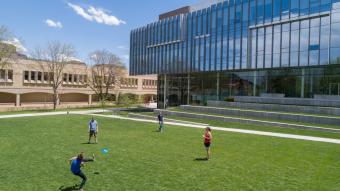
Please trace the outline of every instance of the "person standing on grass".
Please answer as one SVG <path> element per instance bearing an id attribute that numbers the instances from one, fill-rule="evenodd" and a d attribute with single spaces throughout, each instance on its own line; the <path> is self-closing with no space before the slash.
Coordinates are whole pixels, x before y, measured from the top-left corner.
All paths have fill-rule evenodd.
<path id="1" fill-rule="evenodd" d="M 209 160 L 211 159 L 211 157 L 210 148 L 212 140 L 211 128 L 209 127 L 207 127 L 205 131 L 205 134 L 203 136 L 204 140 L 204 144 L 207 154 L 207 158 L 205 159 Z"/>
<path id="2" fill-rule="evenodd" d="M 85 174 L 81 171 L 81 167 L 83 167 L 86 162 L 94 162 L 95 160 L 95 156 L 93 153 L 92 158 L 88 158 L 86 159 L 83 152 L 81 152 L 78 156 L 74 157 L 72 157 L 69 161 L 71 167 L 70 169 L 72 173 L 76 176 L 78 176 L 83 179 L 79 187 L 79 189 L 80 191 L 84 191 L 83 188 L 87 180 L 87 178 Z"/>
<path id="3" fill-rule="evenodd" d="M 93 137 L 94 135 L 95 141 L 95 143 L 99 143 L 97 141 L 97 135 L 99 131 L 99 129 L 97 121 L 92 117 L 91 121 L 89 123 L 89 139 L 88 144 L 92 143 L 91 142 L 92 135 Z"/>
<path id="4" fill-rule="evenodd" d="M 159 128 L 159 132 L 163 132 L 164 126 L 164 118 L 162 112 L 159 112 L 158 116 Z"/>

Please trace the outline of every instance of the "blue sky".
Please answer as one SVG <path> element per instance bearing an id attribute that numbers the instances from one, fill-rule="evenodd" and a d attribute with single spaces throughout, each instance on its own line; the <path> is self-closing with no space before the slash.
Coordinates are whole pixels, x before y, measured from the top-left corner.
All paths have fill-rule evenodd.
<path id="1" fill-rule="evenodd" d="M 77 57 L 82 60 L 86 60 L 89 54 L 95 50 L 102 49 L 110 50 L 122 58 L 126 64 L 128 60 L 129 48 L 129 36 L 130 30 L 139 27 L 157 20 L 159 14 L 184 6 L 196 4 L 198 0 L 82 0 L 2 0 L 0 11 L 0 25 L 5 25 L 17 36 L 27 50 L 28 54 L 33 51 L 36 47 L 43 46 L 50 41 L 59 41 L 72 44 L 75 48 L 77 52 Z"/>

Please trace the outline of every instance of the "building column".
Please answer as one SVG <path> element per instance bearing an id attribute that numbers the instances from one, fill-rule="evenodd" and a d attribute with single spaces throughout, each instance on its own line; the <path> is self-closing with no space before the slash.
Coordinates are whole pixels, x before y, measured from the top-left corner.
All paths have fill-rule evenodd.
<path id="1" fill-rule="evenodd" d="M 16 94 L 16 101 L 15 105 L 16 107 L 20 107 L 21 106 L 20 95 L 21 94 Z"/>
<path id="2" fill-rule="evenodd" d="M 190 74 L 188 74 L 188 77 L 187 84 L 188 82 L 187 87 L 187 105 L 190 105 Z"/>
<path id="3" fill-rule="evenodd" d="M 253 96 L 256 96 L 256 92 L 257 80 L 257 71 L 253 71 L 255 72 L 252 74 L 254 74 L 253 83 Z"/>
<path id="4" fill-rule="evenodd" d="M 163 108 L 166 109 L 166 102 L 167 98 L 166 94 L 167 82 L 166 73 L 164 76 L 164 84 L 163 89 L 164 87 L 163 92 Z"/>
<path id="5" fill-rule="evenodd" d="M 220 93 L 220 73 L 217 73 L 217 83 L 216 81 L 217 85 L 216 83 L 217 90 L 216 92 L 217 96 L 216 94 L 216 100 L 219 101 L 220 95 L 219 97 Z"/>
<path id="6" fill-rule="evenodd" d="M 5 80 L 4 78 L 5 82 L 8 82 L 8 70 L 5 70 Z"/>
<path id="7" fill-rule="evenodd" d="M 300 97 L 303 98 L 304 98 L 304 94 L 305 84 L 305 68 L 302 68 L 301 81 L 301 90 Z"/>
<path id="8" fill-rule="evenodd" d="M 92 105 L 92 94 L 89 94 L 88 97 L 88 105 Z"/>

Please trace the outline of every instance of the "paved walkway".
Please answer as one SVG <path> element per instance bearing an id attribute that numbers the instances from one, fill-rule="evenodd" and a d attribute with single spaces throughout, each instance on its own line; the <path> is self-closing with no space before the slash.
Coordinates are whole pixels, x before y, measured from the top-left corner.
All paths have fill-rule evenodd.
<path id="1" fill-rule="evenodd" d="M 290 134 L 278 133 L 260 131 L 250 130 L 239 129 L 231 128 L 217 127 L 209 126 L 214 130 L 229 132 L 248 134 L 264 136 L 284 138 L 302 140 L 321 142 L 329 143 L 340 144 L 340 139 L 336 139 L 316 137 Z M 158 123 L 158 120 L 139 119 L 114 115 L 110 115 L 94 114 L 96 113 L 103 112 L 103 110 L 86 110 L 82 111 L 70 111 L 69 114 L 91 115 L 96 116 L 108 118 L 128 120 L 135 121 L 151 123 Z M 4 115 L 0 115 L 0 119 L 25 117 L 46 116 L 61 115 L 65 115 L 68 113 L 65 111 L 61 111 L 59 112 L 48 112 L 40 113 L 20 114 Z M 186 127 L 203 129 L 207 127 L 203 125 L 194 124 L 190 124 L 177 122 L 169 122 L 165 121 L 165 124 Z"/>
<path id="2" fill-rule="evenodd" d="M 49 112 L 36 113 L 18 114 L 4 115 L 0 115 L 0 119 L 9 118 L 15 118 L 26 117 L 43 116 L 61 115 L 70 114 L 88 114 L 104 112 L 109 112 L 109 110 L 97 109 L 95 110 L 90 110 L 72 111 L 68 111 L 70 112 L 65 111 Z"/>

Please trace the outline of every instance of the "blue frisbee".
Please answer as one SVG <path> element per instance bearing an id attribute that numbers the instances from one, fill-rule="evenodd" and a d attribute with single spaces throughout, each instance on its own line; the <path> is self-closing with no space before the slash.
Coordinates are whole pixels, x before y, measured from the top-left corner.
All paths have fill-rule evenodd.
<path id="1" fill-rule="evenodd" d="M 104 148 L 100 151 L 104 154 L 107 154 L 108 153 L 108 149 L 107 148 Z"/>

